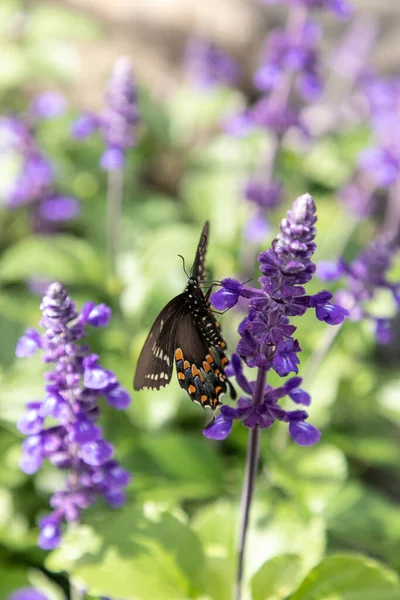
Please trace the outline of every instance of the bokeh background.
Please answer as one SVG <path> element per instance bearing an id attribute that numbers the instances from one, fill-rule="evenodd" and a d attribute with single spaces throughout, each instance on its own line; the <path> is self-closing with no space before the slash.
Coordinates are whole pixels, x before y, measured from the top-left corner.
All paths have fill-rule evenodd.
<path id="1" fill-rule="evenodd" d="M 287 9 L 281 5 L 267 6 L 255 0 L 203 0 L 199 3 L 180 0 L 117 0 L 99 3 L 94 0 L 34 1 L 0 0 L 0 107 L 3 115 L 23 114 L 38 93 L 50 90 L 61 92 L 68 102 L 66 112 L 37 124 L 37 140 L 55 167 L 59 192 L 80 200 L 80 215 L 49 234 L 35 233 L 27 206 L 9 209 L 6 196 L 20 166 L 20 157 L 9 149 L 6 137 L 0 140 L 0 599 L 7 598 L 13 589 L 31 584 L 44 590 L 50 599 L 60 600 L 70 593 L 65 570 L 89 587 L 91 595 L 152 600 L 199 598 L 229 600 L 235 564 L 234 543 L 248 432 L 238 424 L 226 443 L 211 442 L 200 434 L 209 417 L 182 392 L 175 381 L 159 393 L 139 392 L 128 410 L 117 414 L 104 405 L 101 423 L 123 465 L 134 473 L 126 507 L 116 512 L 101 506 L 86 518 L 102 541 L 101 552 L 93 541 L 93 530 L 81 530 L 50 556 L 36 547 L 38 517 L 46 510 L 49 496 L 63 477 L 48 465 L 33 477 L 19 471 L 21 436 L 15 426 L 26 402 L 43 397 L 43 366 L 39 358 L 15 359 L 15 345 L 26 327 L 38 326 L 41 292 L 48 281 L 61 281 L 79 307 L 87 300 L 108 303 L 114 311 L 110 327 L 90 336 L 92 348 L 130 391 L 138 353 L 157 312 L 186 285 L 179 253 L 190 265 L 204 220 L 212 222 L 208 262 L 211 277 L 257 278 L 256 252 L 267 248 L 291 202 L 306 190 L 315 196 L 319 212 L 316 260 L 335 260 L 343 253 L 350 261 L 379 231 L 384 220 L 385 195 L 369 217 L 354 216 L 338 199 L 337 190 L 352 177 L 359 152 L 372 141 L 369 126 L 349 102 L 339 128 L 327 127 L 324 137 L 303 147 L 293 138 L 280 155 L 276 171 L 285 184 L 284 201 L 268 218 L 271 233 L 254 245 L 242 234 L 252 209 L 242 196 L 243 183 L 269 145 L 261 134 L 238 140 L 226 134 L 220 124 L 226 116 L 258 97 L 251 80 L 268 30 L 285 22 Z M 352 551 L 380 561 L 388 571 L 369 599 L 400 598 L 396 574 L 400 568 L 400 329 L 391 295 L 383 292 L 376 295 L 372 311 L 393 318 L 393 340 L 384 346 L 376 342 L 371 324 L 346 322 L 318 369 L 314 369 L 315 356 L 326 340 L 325 326 L 310 315 L 296 321 L 302 349 L 300 372 L 313 399 L 309 419 L 322 430 L 322 441 L 313 448 L 298 448 L 279 424 L 262 434 L 261 461 L 248 548 L 248 580 L 269 560 L 261 576 L 252 581 L 254 600 L 289 597 L 311 568 L 328 553 Z M 131 59 L 139 91 L 140 123 L 137 146 L 127 153 L 118 273 L 110 277 L 106 267 L 106 217 L 107 175 L 98 167 L 103 145 L 98 135 L 80 142 L 71 137 L 70 124 L 84 111 L 102 109 L 106 83 L 115 60 L 121 53 Z M 330 13 L 317 16 L 325 31 L 320 45 L 328 64 L 351 23 L 358 23 L 370 46 L 368 60 L 381 75 L 398 74 L 400 58 L 400 4 L 394 0 L 353 0 L 356 11 L 350 22 L 338 20 Z M 204 93 L 189 84 L 183 65 L 184 43 L 194 34 L 213 40 L 239 62 L 242 70 L 238 87 Z M 244 313 L 234 310 L 220 318 L 229 349 L 234 349 L 238 339 L 236 329 Z M 310 111 L 309 117 L 317 132 L 323 130 L 332 110 L 328 97 L 324 106 Z M 147 541 L 150 552 L 143 555 L 134 543 L 138 536 Z M 400 265 L 395 259 L 390 280 L 399 281 Z M 311 293 L 326 285 L 316 281 L 308 286 Z"/>

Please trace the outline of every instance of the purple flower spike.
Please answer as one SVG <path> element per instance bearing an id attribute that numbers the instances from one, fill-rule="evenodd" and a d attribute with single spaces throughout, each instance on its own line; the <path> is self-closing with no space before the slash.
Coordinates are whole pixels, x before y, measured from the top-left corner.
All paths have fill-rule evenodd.
<path id="1" fill-rule="evenodd" d="M 46 395 L 43 401 L 30 402 L 18 423 L 19 430 L 28 436 L 23 443 L 23 453 L 20 463 L 21 469 L 30 475 L 39 470 L 44 460 L 48 459 L 53 466 L 67 472 L 64 490 L 53 495 L 49 502 L 55 511 L 40 521 L 39 546 L 46 550 L 57 548 L 61 539 L 63 521 L 78 521 L 82 511 L 93 504 L 100 494 L 113 507 L 121 506 L 125 499 L 124 490 L 130 479 L 129 474 L 121 468 L 115 460 L 111 460 L 113 453 L 113 446 L 102 438 L 102 430 L 96 423 L 100 415 L 98 403 L 101 396 L 105 395 L 110 405 L 120 409 L 126 408 L 130 402 L 129 394 L 120 386 L 114 374 L 99 365 L 97 354 L 90 354 L 88 346 L 79 342 L 86 336 L 85 326 L 92 325 L 96 327 L 107 325 L 112 311 L 104 304 L 96 305 L 89 301 L 79 314 L 61 284 L 54 283 L 49 286 L 41 304 L 42 316 L 40 323 L 46 330 L 42 335 L 29 329 L 17 344 L 19 355 L 25 356 L 32 353 L 32 348 L 40 348 L 44 353 L 44 362 L 55 365 L 53 371 L 46 374 Z M 57 422 L 56 426 L 45 427 L 48 416 Z"/>
<path id="2" fill-rule="evenodd" d="M 87 137 L 98 130 L 104 141 L 105 149 L 100 159 L 100 165 L 104 171 L 118 171 L 124 168 L 126 151 L 136 144 L 137 132 L 139 121 L 139 113 L 137 103 L 137 92 L 131 63 L 128 57 L 120 56 L 115 63 L 108 83 L 106 95 L 106 105 L 102 112 L 98 114 L 87 113 L 78 118 L 73 125 L 71 131 L 72 136 L 77 139 L 82 139 Z"/>
<path id="3" fill-rule="evenodd" d="M 332 325 L 340 324 L 348 314 L 348 310 L 330 302 L 332 294 L 324 290 L 312 296 L 307 295 L 304 285 L 309 282 L 315 272 L 315 266 L 312 257 L 316 249 L 315 238 L 316 208 L 313 198 L 308 194 L 304 194 L 295 201 L 280 225 L 280 231 L 269 250 L 260 253 L 258 258 L 262 275 L 260 279 L 261 289 L 245 287 L 236 280 L 228 278 L 222 280 L 220 290 L 211 296 L 212 304 L 221 310 L 235 305 L 240 297 L 248 300 L 249 312 L 240 324 L 238 330 L 240 337 L 236 351 L 226 372 L 228 376 L 235 376 L 238 384 L 246 395 L 239 398 L 235 408 L 222 405 L 220 414 L 202 433 L 210 439 L 224 439 L 229 435 L 234 420 L 240 420 L 245 427 L 267 429 L 277 421 L 288 423 L 291 437 L 300 445 L 310 445 L 319 441 L 320 433 L 313 426 L 305 422 L 309 415 L 303 410 L 287 411 L 279 406 L 280 399 L 287 396 L 298 405 L 308 406 L 311 402 L 310 394 L 300 388 L 301 377 L 293 377 L 275 389 L 265 382 L 268 371 L 273 370 L 281 377 L 298 372 L 300 348 L 299 341 L 293 337 L 297 329 L 290 321 L 291 316 L 302 316 L 309 308 L 315 308 L 318 318 Z M 257 381 L 251 381 L 244 375 L 242 361 L 250 368 L 258 368 Z M 386 265 L 383 253 L 377 263 Z"/>

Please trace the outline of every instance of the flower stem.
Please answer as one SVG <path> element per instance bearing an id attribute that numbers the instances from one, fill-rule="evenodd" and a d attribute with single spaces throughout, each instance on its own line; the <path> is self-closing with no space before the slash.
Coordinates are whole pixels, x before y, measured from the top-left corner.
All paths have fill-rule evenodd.
<path id="1" fill-rule="evenodd" d="M 123 169 L 119 170 L 112 170 L 108 172 L 107 216 L 107 247 L 110 272 L 111 276 L 115 276 L 116 272 L 117 254 L 118 256 L 120 234 L 122 211 L 123 189 Z"/>
<path id="2" fill-rule="evenodd" d="M 241 502 L 241 509 L 240 528 L 238 544 L 238 555 L 236 584 L 233 596 L 233 600 L 241 600 L 242 594 L 243 575 L 244 567 L 245 550 L 249 518 L 257 471 L 259 455 L 259 429 L 256 425 L 249 433 L 249 438 L 246 463 L 246 467 L 243 486 Z M 258 371 L 256 384 L 253 396 L 253 400 L 254 404 L 259 404 L 262 400 L 266 377 L 266 372 L 263 368 L 259 368 Z"/>

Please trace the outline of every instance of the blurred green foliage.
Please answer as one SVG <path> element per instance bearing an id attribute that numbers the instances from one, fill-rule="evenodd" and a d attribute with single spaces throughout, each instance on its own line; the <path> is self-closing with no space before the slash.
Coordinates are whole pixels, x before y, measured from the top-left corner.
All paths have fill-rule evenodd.
<path id="1" fill-rule="evenodd" d="M 39 359 L 15 360 L 15 344 L 26 327 L 38 326 L 40 299 L 25 284 L 33 278 L 62 281 L 79 307 L 86 300 L 108 303 L 113 309 L 112 325 L 89 340 L 104 365 L 114 370 L 122 384 L 130 388 L 136 360 L 153 319 L 165 303 L 182 289 L 186 282 L 178 253 L 190 263 L 203 221 L 211 220 L 209 269 L 214 279 L 232 275 L 257 278 L 256 262 L 257 248 L 246 248 L 240 236 L 249 208 L 240 197 L 242 182 L 267 142 L 256 134 L 241 140 L 229 138 L 215 127 L 227 109 L 238 107 L 245 101 L 239 92 L 222 91 L 202 98 L 183 86 L 161 106 L 144 89 L 140 91 L 143 124 L 139 146 L 128 155 L 118 279 L 107 276 L 105 249 L 106 176 L 97 167 L 102 143 L 96 138 L 79 143 L 70 140 L 69 123 L 78 111 L 39 126 L 39 140 L 57 167 L 60 189 L 81 198 L 82 214 L 57 237 L 31 235 L 24 208 L 11 212 L 4 205 L 0 212 L 0 452 L 0 600 L 5 599 L 14 588 L 31 585 L 41 588 L 50 600 L 63 600 L 68 592 L 66 572 L 91 595 L 142 600 L 229 600 L 232 594 L 239 502 L 248 431 L 238 425 L 225 443 L 214 443 L 200 435 L 208 415 L 192 404 L 174 381 L 160 393 L 138 392 L 125 415 L 103 408 L 102 424 L 123 465 L 134 473 L 127 506 L 117 512 L 100 505 L 86 512 L 83 525 L 67 533 L 61 547 L 47 556 L 36 547 L 36 520 L 46 509 L 48 495 L 60 485 L 60 474 L 49 467 L 29 478 L 18 467 L 21 437 L 15 426 L 26 402 L 42 397 L 44 367 Z M 320 369 L 306 385 L 313 397 L 310 420 L 322 429 L 322 441 L 317 447 L 301 448 L 289 442 L 285 428 L 279 424 L 261 434 L 262 467 L 258 479 L 247 550 L 246 577 L 248 598 L 255 600 L 394 600 L 400 598 L 400 501 L 398 341 L 383 354 L 367 327 L 347 322 Z M 3 0 L 0 7 L 2 66 L 0 70 L 0 101 L 3 112 L 24 110 L 34 90 L 55 82 L 67 92 L 73 88 L 80 61 L 74 42 L 102 36 L 101 28 L 90 20 L 50 4 L 34 5 L 22 13 L 22 3 Z M 350 258 L 369 240 L 375 224 L 351 220 L 335 197 L 335 191 L 350 173 L 358 150 L 367 142 L 368 130 L 358 128 L 326 139 L 303 156 L 287 149 L 278 163 L 279 175 L 286 183 L 286 204 L 272 216 L 271 236 L 294 197 L 308 190 L 316 196 L 319 218 L 317 259 L 336 259 L 343 247 Z M 300 375 L 310 371 L 315 350 L 326 335 L 325 326 L 308 314 L 296 323 L 303 352 Z M 233 311 L 220 319 L 230 349 L 235 347 L 240 313 Z M 1 161 L 4 181 L 12 176 L 13 163 Z M 379 307 L 391 314 L 390 300 L 381 298 Z M 321 287 L 313 281 L 310 293 Z M 167 185 L 160 185 L 160 171 Z"/>

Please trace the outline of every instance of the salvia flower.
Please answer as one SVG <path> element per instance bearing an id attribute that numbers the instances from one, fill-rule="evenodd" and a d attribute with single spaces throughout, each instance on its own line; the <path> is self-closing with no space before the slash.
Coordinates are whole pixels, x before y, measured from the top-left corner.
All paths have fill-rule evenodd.
<path id="1" fill-rule="evenodd" d="M 136 85 L 134 80 L 131 62 L 126 56 L 120 56 L 116 61 L 109 80 L 106 93 L 106 106 L 100 114 L 85 113 L 74 122 L 71 131 L 74 138 L 83 139 L 96 131 L 100 131 L 106 147 L 100 159 L 100 165 L 105 171 L 122 170 L 124 166 L 126 151 L 135 145 L 137 140 L 137 130 L 139 122 L 139 116 Z"/>
<path id="2" fill-rule="evenodd" d="M 201 89 L 209 89 L 214 88 L 219 85 L 232 86 L 236 83 L 239 77 L 240 71 L 236 62 L 231 58 L 221 49 L 211 42 L 197 37 L 193 37 L 188 40 L 185 50 L 185 67 L 191 82 L 197 87 Z"/>
<path id="3" fill-rule="evenodd" d="M 343 278 L 345 286 L 337 292 L 335 299 L 348 309 L 351 319 L 357 321 L 364 319 L 371 321 L 375 325 L 376 338 L 381 343 L 388 343 L 390 339 L 390 320 L 372 314 L 368 309 L 368 304 L 374 297 L 378 290 L 385 289 L 390 292 L 398 308 L 400 308 L 400 282 L 391 282 L 388 277 L 388 273 L 391 267 L 396 249 L 394 244 L 389 242 L 382 237 L 374 241 L 350 263 L 341 258 L 336 264 L 324 262 L 318 265 L 318 276 L 325 281 L 334 281 Z"/>
<path id="4" fill-rule="evenodd" d="M 6 204 L 11 209 L 15 209 L 21 206 L 28 206 L 31 214 L 31 222 L 34 230 L 44 233 L 53 231 L 57 224 L 73 219 L 78 215 L 80 207 L 76 198 L 60 194 L 56 188 L 56 175 L 55 168 L 45 154 L 37 140 L 36 130 L 39 119 L 47 119 L 60 115 L 62 98 L 47 98 L 43 94 L 33 100 L 27 115 L 8 117 L 4 117 L 0 122 L 0 135 L 2 139 L 2 151 L 8 153 L 18 159 L 19 168 L 14 180 L 6 191 Z M 55 101 L 58 99 L 59 106 L 52 105 L 51 100 Z"/>
<path id="5" fill-rule="evenodd" d="M 54 494 L 49 501 L 53 511 L 40 521 L 39 545 L 44 549 L 52 549 L 60 543 L 63 522 L 78 521 L 81 511 L 93 504 L 100 495 L 110 506 L 117 507 L 125 502 L 124 490 L 131 477 L 113 458 L 113 446 L 103 438 L 101 427 L 96 424 L 100 415 L 99 400 L 103 396 L 113 408 L 124 409 L 131 403 L 128 392 L 120 386 L 114 374 L 100 365 L 97 355 L 91 353 L 87 345 L 83 344 L 87 326 L 105 327 L 110 319 L 111 311 L 106 305 L 89 302 L 78 312 L 61 284 L 55 282 L 49 286 L 41 304 L 42 316 L 40 324 L 45 330 L 42 334 L 33 329 L 28 329 L 17 344 L 16 357 L 26 357 L 41 349 L 44 362 L 53 364 L 53 370 L 46 374 L 45 398 L 27 403 L 25 412 L 18 421 L 18 429 L 27 436 L 23 443 L 23 453 L 20 465 L 23 471 L 31 475 L 39 470 L 45 459 L 66 473 L 65 489 Z M 49 417 L 52 422 L 51 426 L 46 423 Z"/>
<path id="6" fill-rule="evenodd" d="M 290 71 L 297 74 L 296 85 L 298 91 L 304 100 L 314 100 L 322 90 L 322 83 L 319 73 L 319 52 L 318 45 L 321 35 L 320 29 L 314 22 L 306 21 L 298 31 L 296 36 L 292 37 L 286 29 L 277 29 L 271 33 L 267 40 L 263 54 L 261 67 L 255 72 L 253 80 L 256 88 L 263 92 L 270 91 L 280 80 L 285 71 Z"/>
<path id="7" fill-rule="evenodd" d="M 313 277 L 315 266 L 311 259 L 316 248 L 315 239 L 316 208 L 313 198 L 307 193 L 297 199 L 281 223 L 280 232 L 274 240 L 270 249 L 260 253 L 258 259 L 262 275 L 259 280 L 261 288 L 246 287 L 233 279 L 222 279 L 220 290 L 212 294 L 210 299 L 214 307 L 221 311 L 233 307 L 241 297 L 248 301 L 249 312 L 239 326 L 240 338 L 235 355 L 232 359 L 231 374 L 235 375 L 238 383 L 247 396 L 239 399 L 235 408 L 223 406 L 220 414 L 204 431 L 205 436 L 221 440 L 229 435 L 234 420 L 240 420 L 247 427 L 269 428 L 277 420 L 289 423 L 289 433 L 299 445 L 308 445 L 318 442 L 319 432 L 306 422 L 308 415 L 305 410 L 286 411 L 279 406 L 278 401 L 287 395 L 297 404 L 310 405 L 310 396 L 300 388 L 301 379 L 297 377 L 287 380 L 283 386 L 275 389 L 268 385 L 261 387 L 261 395 L 256 381 L 248 381 L 242 370 L 241 359 L 251 368 L 257 367 L 262 381 L 268 371 L 273 370 L 281 377 L 298 372 L 300 345 L 294 334 L 297 328 L 290 322 L 290 317 L 303 315 L 308 309 L 314 308 L 317 319 L 332 325 L 340 324 L 348 314 L 347 310 L 330 302 L 332 295 L 329 291 L 322 291 L 312 296 L 306 294 L 304 286 Z"/>

